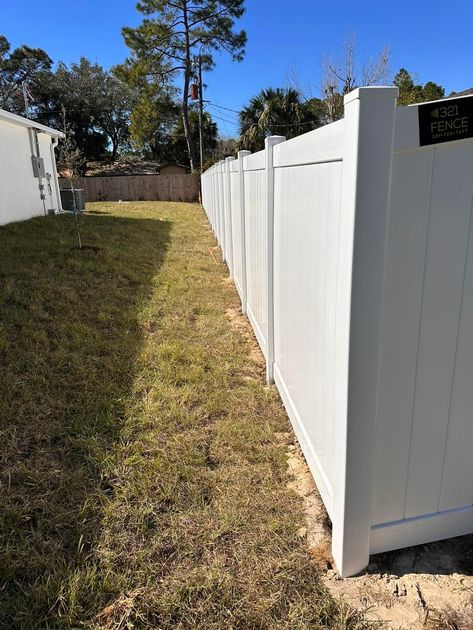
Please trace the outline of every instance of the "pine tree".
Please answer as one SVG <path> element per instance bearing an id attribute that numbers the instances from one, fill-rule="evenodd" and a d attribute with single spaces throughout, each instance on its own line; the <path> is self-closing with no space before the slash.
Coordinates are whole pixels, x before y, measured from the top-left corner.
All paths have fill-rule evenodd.
<path id="1" fill-rule="evenodd" d="M 195 72 L 196 55 L 201 55 L 204 70 L 210 70 L 214 65 L 213 53 L 222 51 L 229 53 L 234 60 L 239 61 L 243 58 L 247 37 L 245 31 L 235 31 L 235 23 L 244 13 L 244 0 L 141 0 L 136 7 L 145 17 L 141 25 L 136 28 L 124 27 L 123 32 L 125 41 L 132 53 L 126 64 L 131 78 L 139 76 L 151 77 L 158 80 L 163 84 L 174 82 L 177 75 L 182 75 L 182 119 L 192 172 L 196 169 L 197 161 L 196 145 L 189 118 L 189 88 Z"/>

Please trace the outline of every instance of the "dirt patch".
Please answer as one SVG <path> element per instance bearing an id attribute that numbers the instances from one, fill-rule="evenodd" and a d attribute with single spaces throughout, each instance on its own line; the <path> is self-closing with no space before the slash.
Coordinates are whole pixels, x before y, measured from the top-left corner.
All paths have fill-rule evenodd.
<path id="1" fill-rule="evenodd" d="M 323 582 L 333 596 L 344 600 L 356 609 L 364 611 L 368 619 L 381 622 L 381 627 L 393 630 L 416 630 L 420 628 L 429 628 L 439 630 L 473 630 L 473 536 L 467 536 L 372 556 L 367 570 L 360 576 L 343 579 L 335 569 L 331 555 L 331 526 L 329 518 L 299 446 L 288 433 L 287 448 L 288 468 L 292 478 L 288 486 L 303 498 L 306 524 L 298 533 L 305 537 L 311 554 L 321 569 Z"/>
<path id="2" fill-rule="evenodd" d="M 261 370 L 265 370 L 265 359 L 257 342 L 250 324 L 245 315 L 244 316 L 239 308 L 232 308 L 226 310 L 226 315 L 233 329 L 238 331 L 244 338 L 250 349 L 250 356 L 252 360 Z M 225 278 L 225 282 L 229 282 L 233 285 L 233 281 L 229 278 Z"/>

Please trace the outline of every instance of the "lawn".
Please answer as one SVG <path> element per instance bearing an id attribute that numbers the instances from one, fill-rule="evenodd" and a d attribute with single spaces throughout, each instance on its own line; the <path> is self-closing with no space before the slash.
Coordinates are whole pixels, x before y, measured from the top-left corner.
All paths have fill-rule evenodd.
<path id="1" fill-rule="evenodd" d="M 168 203 L 91 204 L 81 223 L 83 250 L 77 250 L 72 216 L 67 215 L 37 219 L 0 228 L 0 628 L 175 629 L 254 629 L 365 628 L 363 621 L 325 593 L 303 539 L 295 534 L 304 522 L 299 498 L 288 489 L 286 453 L 280 434 L 289 431 L 288 421 L 275 389 L 265 386 L 262 360 L 238 312 L 238 298 L 216 251 L 214 260 L 208 249 L 216 244 L 199 205 Z"/>

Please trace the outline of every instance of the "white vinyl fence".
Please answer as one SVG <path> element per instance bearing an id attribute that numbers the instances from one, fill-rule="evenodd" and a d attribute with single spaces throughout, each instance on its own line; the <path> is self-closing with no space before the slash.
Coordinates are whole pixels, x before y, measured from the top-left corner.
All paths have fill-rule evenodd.
<path id="1" fill-rule="evenodd" d="M 276 383 L 333 524 L 333 555 L 341 575 L 350 576 L 366 567 L 370 554 L 473 532 L 473 247 L 472 243 L 473 139 L 420 146 L 420 106 L 396 108 L 397 88 L 359 88 L 345 97 L 345 119 L 285 142 L 283 137 L 267 137 L 265 150 L 252 154 L 242 152 L 215 165 L 202 175 L 203 204 L 266 360 L 268 381 Z"/>

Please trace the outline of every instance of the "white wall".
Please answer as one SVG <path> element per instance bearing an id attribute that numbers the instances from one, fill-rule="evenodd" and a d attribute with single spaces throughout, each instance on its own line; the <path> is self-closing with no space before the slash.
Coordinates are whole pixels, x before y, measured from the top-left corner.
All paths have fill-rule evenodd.
<path id="1" fill-rule="evenodd" d="M 365 568 L 369 554 L 473 532 L 473 421 L 473 245 L 473 139 L 420 148 L 417 107 L 395 108 L 396 88 L 361 88 L 345 97 L 345 119 L 284 143 L 281 138 L 267 139 L 265 150 L 216 167 L 203 174 L 204 206 L 231 268 L 242 302 L 266 358 L 268 379 L 273 376 L 333 523 L 333 556 L 342 575 L 351 575 Z M 231 222 L 231 235 L 221 227 L 221 196 L 215 194 L 215 180 L 226 176 L 228 197 L 224 219 Z"/>
<path id="2" fill-rule="evenodd" d="M 5 120 L 0 120 L 0 224 L 6 224 L 11 222 L 24 220 L 37 216 L 44 216 L 46 209 L 51 208 L 58 209 L 56 168 L 52 162 L 51 149 L 51 137 L 43 132 L 38 134 L 41 156 L 44 160 L 45 170 L 51 174 L 51 193 L 45 178 L 43 178 L 44 190 L 46 197 L 44 205 L 40 197 L 39 183 L 38 179 L 34 177 L 31 159 L 32 152 L 27 128 Z"/>
<path id="3" fill-rule="evenodd" d="M 408 544 L 420 522 L 426 527 L 429 519 L 429 539 L 442 538 L 448 520 L 452 535 L 473 531 L 473 470 L 471 452 L 473 441 L 472 411 L 473 407 L 473 251 L 472 246 L 473 144 L 470 140 L 419 148 L 411 140 L 411 145 L 400 146 L 394 157 L 381 352 L 378 425 L 376 442 L 372 549 Z M 400 138 L 416 113 L 416 108 L 398 112 L 397 133 Z"/>

